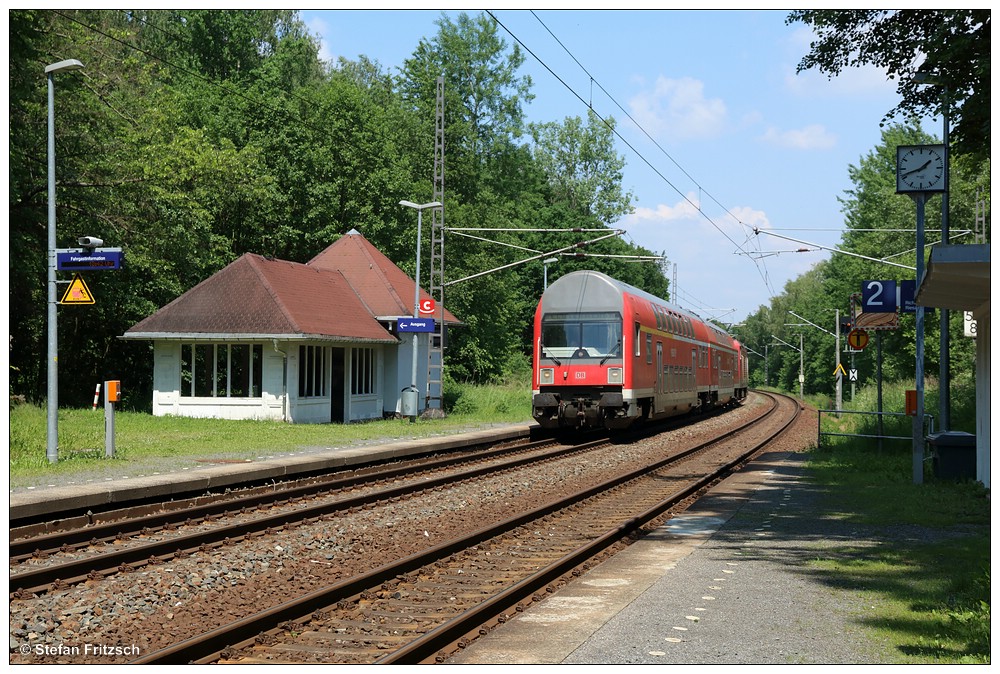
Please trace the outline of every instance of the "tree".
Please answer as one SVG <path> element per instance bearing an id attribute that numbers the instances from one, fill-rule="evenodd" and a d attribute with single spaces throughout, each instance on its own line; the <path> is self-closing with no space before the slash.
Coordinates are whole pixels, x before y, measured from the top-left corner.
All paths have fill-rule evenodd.
<path id="1" fill-rule="evenodd" d="M 623 190 L 622 181 L 625 160 L 616 153 L 614 147 L 614 119 L 603 121 L 589 109 L 586 127 L 580 117 L 566 118 L 562 124 L 555 122 L 532 124 L 530 130 L 534 143 L 534 159 L 547 175 L 553 198 L 565 201 L 571 208 L 596 217 L 601 223 L 610 224 L 632 212 L 634 194 Z"/>
<path id="2" fill-rule="evenodd" d="M 432 40 L 421 40 L 412 57 L 404 61 L 399 82 L 399 90 L 406 102 L 411 105 L 426 128 L 424 147 L 428 157 L 433 157 L 434 125 L 438 76 L 444 78 L 445 142 L 448 159 L 449 190 L 461 198 L 471 198 L 482 189 L 484 180 L 497 189 L 493 167 L 498 162 L 503 163 L 507 154 L 516 151 L 514 141 L 524 133 L 523 106 L 532 100 L 530 77 L 517 73 L 524 61 L 524 55 L 516 45 L 508 51 L 508 45 L 499 35 L 495 22 L 482 14 L 472 17 L 462 12 L 455 22 L 445 16 L 437 21 L 438 33 Z"/>
<path id="3" fill-rule="evenodd" d="M 896 116 L 917 117 L 927 114 L 941 116 L 946 106 L 954 127 L 954 151 L 969 154 L 981 160 L 990 157 L 990 56 L 991 13 L 989 9 L 951 10 L 795 10 L 788 15 L 786 23 L 802 22 L 812 27 L 818 37 L 810 45 L 810 52 L 799 62 L 798 73 L 815 67 L 832 78 L 848 67 L 871 65 L 885 68 L 890 79 L 897 79 L 900 103 L 887 113 L 883 122 Z M 938 87 L 924 86 L 913 78 L 919 72 L 925 73 Z"/>

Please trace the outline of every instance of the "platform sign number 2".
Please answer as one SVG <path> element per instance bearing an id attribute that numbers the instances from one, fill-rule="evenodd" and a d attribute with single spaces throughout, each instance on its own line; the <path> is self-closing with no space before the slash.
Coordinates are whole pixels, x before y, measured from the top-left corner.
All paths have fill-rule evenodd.
<path id="1" fill-rule="evenodd" d="M 862 288 L 862 310 L 868 312 L 895 312 L 897 308 L 896 281 L 863 281 Z"/>

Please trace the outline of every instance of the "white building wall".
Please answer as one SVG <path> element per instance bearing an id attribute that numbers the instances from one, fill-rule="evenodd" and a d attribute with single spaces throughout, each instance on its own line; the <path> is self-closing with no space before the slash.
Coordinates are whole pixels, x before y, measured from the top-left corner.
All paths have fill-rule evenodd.
<path id="1" fill-rule="evenodd" d="M 385 359 L 384 355 L 385 347 L 375 345 L 374 350 L 376 372 L 375 376 L 376 388 L 375 393 L 354 395 L 351 391 L 352 361 L 354 354 L 353 348 L 345 349 L 345 380 L 347 407 L 347 419 L 354 421 L 370 420 L 383 418 L 383 413 L 385 390 Z M 366 344 L 365 348 L 369 348 Z"/>
<path id="2" fill-rule="evenodd" d="M 261 396 L 253 398 L 203 397 L 182 396 L 180 392 L 181 370 L 181 343 L 176 341 L 154 340 L 154 367 L 152 412 L 154 416 L 176 415 L 195 418 L 246 419 L 267 419 L 280 420 L 284 419 L 283 357 L 268 344 L 263 344 L 261 368 Z"/>
<path id="3" fill-rule="evenodd" d="M 176 415 L 181 416 L 180 407 L 180 394 L 179 389 L 181 373 L 181 348 L 179 343 L 174 342 L 154 341 L 154 362 L 152 412 L 154 416 Z"/>
<path id="4" fill-rule="evenodd" d="M 990 489 L 990 461 L 991 369 L 991 319 L 990 302 L 987 302 L 973 314 L 977 323 L 976 350 L 976 437 L 977 479 Z"/>
<path id="5" fill-rule="evenodd" d="M 296 423 L 329 423 L 331 419 L 331 401 L 329 395 L 319 398 L 299 398 L 300 354 L 300 346 L 308 345 L 308 342 L 289 342 L 282 345 L 288 356 L 288 377 L 289 421 Z M 327 390 L 330 391 L 330 378 L 331 366 L 328 361 L 326 369 Z"/>
<path id="6" fill-rule="evenodd" d="M 428 350 L 432 333 L 401 333 L 402 342 L 392 350 L 392 354 L 387 357 L 387 369 L 385 393 L 386 399 L 386 412 L 400 414 L 402 409 L 401 394 L 404 389 L 409 389 L 413 380 L 412 359 L 413 350 L 411 336 L 417 337 L 417 368 L 416 372 L 418 393 L 417 400 L 418 413 L 425 410 L 428 378 Z"/>
<path id="7" fill-rule="evenodd" d="M 362 395 L 351 395 L 351 359 L 354 353 L 350 345 L 343 345 L 344 363 L 342 382 L 333 381 L 333 358 L 328 358 L 326 366 L 327 395 L 323 397 L 299 398 L 299 347 L 309 342 L 295 342 L 263 343 L 261 366 L 261 396 L 256 398 L 199 397 L 181 396 L 182 342 L 154 339 L 154 366 L 152 408 L 154 416 L 172 415 L 201 418 L 246 419 L 269 419 L 294 423 L 330 423 L 334 386 L 341 386 L 346 421 L 357 421 L 383 418 L 386 408 L 391 411 L 399 402 L 399 388 L 410 383 L 410 343 L 407 339 L 401 346 L 363 345 L 374 349 L 375 392 Z M 420 403 L 422 407 L 427 373 L 422 373 Z M 426 345 L 418 357 L 418 364 L 426 361 Z M 401 358 L 398 349 L 407 355 Z"/>

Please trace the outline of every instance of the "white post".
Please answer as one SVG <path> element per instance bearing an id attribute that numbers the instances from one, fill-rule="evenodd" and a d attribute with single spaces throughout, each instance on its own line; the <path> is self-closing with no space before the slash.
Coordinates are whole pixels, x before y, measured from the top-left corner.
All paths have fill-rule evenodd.
<path id="1" fill-rule="evenodd" d="M 58 374 L 56 264 L 56 227 L 54 97 L 54 73 L 78 69 L 83 67 L 82 63 L 73 59 L 68 59 L 45 67 L 48 85 L 48 139 L 47 143 L 48 165 L 48 224 L 47 277 L 47 435 L 46 458 L 51 463 L 56 463 L 58 459 Z"/>

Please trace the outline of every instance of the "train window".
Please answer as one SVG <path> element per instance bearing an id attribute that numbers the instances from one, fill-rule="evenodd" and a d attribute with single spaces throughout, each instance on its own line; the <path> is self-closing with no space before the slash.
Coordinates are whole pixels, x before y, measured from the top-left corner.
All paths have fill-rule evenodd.
<path id="1" fill-rule="evenodd" d="M 637 357 L 641 355 L 641 325 L 639 321 L 634 321 L 635 341 L 635 356 Z M 650 336 L 647 333 L 647 340 Z M 647 349 L 648 351 L 648 344 Z"/>
<path id="2" fill-rule="evenodd" d="M 647 332 L 646 336 L 647 364 L 652 364 L 652 334 Z"/>
<path id="3" fill-rule="evenodd" d="M 622 344 L 622 319 L 619 313 L 612 312 L 548 314 L 542 317 L 542 355 L 549 358 L 603 358 L 609 356 L 621 356 Z"/>

